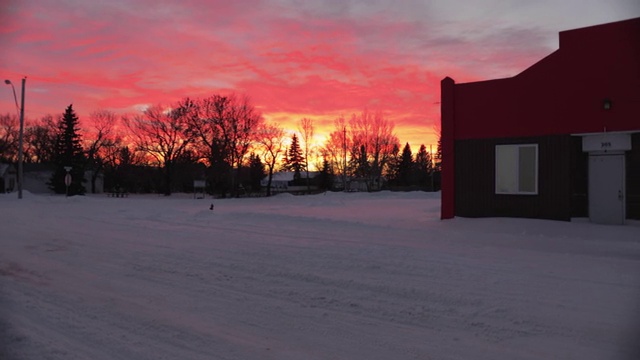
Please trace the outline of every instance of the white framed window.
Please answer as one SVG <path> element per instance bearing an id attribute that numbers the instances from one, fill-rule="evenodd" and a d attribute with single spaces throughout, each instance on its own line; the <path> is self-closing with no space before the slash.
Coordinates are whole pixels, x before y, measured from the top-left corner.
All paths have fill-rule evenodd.
<path id="1" fill-rule="evenodd" d="M 538 144 L 516 144 L 514 145 L 496 145 L 495 150 L 495 194 L 501 194 L 528 195 L 538 195 Z"/>

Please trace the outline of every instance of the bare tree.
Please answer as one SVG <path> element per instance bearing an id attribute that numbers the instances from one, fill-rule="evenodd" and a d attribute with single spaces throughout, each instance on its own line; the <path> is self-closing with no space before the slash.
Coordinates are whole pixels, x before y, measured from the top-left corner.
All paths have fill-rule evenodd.
<path id="1" fill-rule="evenodd" d="M 356 156 L 363 162 L 366 162 L 366 168 L 365 175 L 369 190 L 374 189 L 379 190 L 383 173 L 385 168 L 388 164 L 392 157 L 394 146 L 400 142 L 394 132 L 394 124 L 383 117 L 382 113 L 378 111 L 374 113 L 364 110 L 360 115 L 353 115 L 349 123 L 352 134 L 353 142 L 352 148 L 359 153 L 351 155 Z"/>
<path id="2" fill-rule="evenodd" d="M 215 120 L 224 116 L 224 101 L 221 105 L 217 100 L 217 95 L 207 98 L 193 100 L 195 99 L 186 98 L 179 102 L 179 108 L 181 108 L 187 119 L 187 134 L 194 139 L 194 147 L 198 149 L 198 153 L 202 159 L 206 161 L 211 167 L 216 161 L 220 140 L 220 133 Z"/>
<path id="3" fill-rule="evenodd" d="M 351 146 L 352 141 L 350 137 L 347 133 L 347 125 L 344 117 L 339 117 L 334 122 L 334 131 L 332 131 L 326 141 L 322 150 L 323 154 L 323 157 L 327 159 L 334 174 L 342 174 L 343 187 L 346 191 L 347 162 L 348 150 Z"/>
<path id="4" fill-rule="evenodd" d="M 228 96 L 216 95 L 198 101 L 184 100 L 181 106 L 189 116 L 189 122 L 188 133 L 200 140 L 208 158 L 209 166 L 214 166 L 222 161 L 232 169 L 236 169 L 230 174 L 232 192 L 235 192 L 237 184 L 237 172 L 241 169 L 244 159 L 255 136 L 257 130 L 263 120 L 261 115 L 250 103 L 249 98 L 245 96 L 240 97 L 233 94 Z"/>
<path id="5" fill-rule="evenodd" d="M 250 105 L 249 98 L 245 96 L 240 99 L 232 95 L 232 103 L 236 103 L 230 109 L 229 118 L 224 122 L 220 124 L 231 154 L 231 164 L 235 164 L 236 171 L 232 177 L 232 189 L 235 190 L 236 186 L 237 173 L 242 166 L 244 158 L 248 151 L 251 144 L 255 138 L 256 132 L 259 126 L 263 121 L 262 115 L 256 111 L 254 107 Z"/>
<path id="6" fill-rule="evenodd" d="M 194 139 L 193 147 L 196 151 L 200 159 L 204 160 L 208 167 L 208 178 L 212 191 L 219 191 L 224 195 L 228 189 L 227 186 L 232 176 L 232 166 L 228 158 L 227 151 L 227 147 L 223 139 L 221 130 L 218 123 L 223 121 L 226 116 L 226 110 L 228 106 L 228 99 L 218 95 L 214 95 L 209 97 L 200 99 L 191 99 L 187 98 L 181 101 L 179 105 L 183 110 L 187 117 L 187 135 Z"/>
<path id="7" fill-rule="evenodd" d="M 311 142 L 313 138 L 315 130 L 313 120 L 306 118 L 302 118 L 300 124 L 299 131 L 304 142 L 304 152 L 305 162 L 306 176 L 307 188 L 310 192 L 309 167 L 309 157 L 312 151 Z"/>
<path id="8" fill-rule="evenodd" d="M 172 180 L 174 167 L 176 161 L 187 149 L 191 141 L 190 137 L 185 135 L 187 127 L 187 115 L 185 111 L 179 107 L 175 110 L 158 105 L 149 108 L 141 115 L 137 115 L 132 118 L 124 117 L 123 119 L 125 124 L 131 132 L 133 141 L 136 145 L 136 149 L 145 153 L 154 158 L 164 171 L 165 184 L 164 195 L 171 195 Z"/>
<path id="9" fill-rule="evenodd" d="M 268 173 L 267 196 L 271 196 L 271 189 L 272 179 L 276 164 L 278 159 L 285 150 L 286 149 L 285 140 L 285 131 L 280 126 L 272 124 L 264 124 L 258 133 L 259 135 L 257 140 L 261 144 L 263 151 L 262 156 L 268 169 Z"/>
<path id="10" fill-rule="evenodd" d="M 104 142 L 101 151 L 101 156 L 105 170 L 109 171 L 113 171 L 117 168 L 120 163 L 120 153 L 122 148 L 124 147 L 122 137 L 115 134 L 110 140 Z"/>
<path id="11" fill-rule="evenodd" d="M 88 133 L 85 137 L 85 150 L 88 168 L 91 168 L 91 192 L 96 193 L 96 181 L 99 175 L 103 170 L 106 162 L 110 144 L 115 144 L 114 131 L 114 127 L 118 119 L 116 114 L 107 110 L 98 110 L 93 112 L 89 115 L 92 125 Z"/>
<path id="12" fill-rule="evenodd" d="M 26 128 L 24 133 L 26 149 L 24 158 L 26 162 L 45 163 L 53 162 L 58 132 L 58 127 L 52 115 L 45 115 L 36 123 Z"/>
<path id="13" fill-rule="evenodd" d="M 18 138 L 19 136 L 18 132 L 19 121 L 16 115 L 12 115 L 8 114 L 0 115 L 0 160 L 15 161 L 18 153 Z"/>
<path id="14" fill-rule="evenodd" d="M 106 142 L 102 149 L 102 158 L 104 159 L 105 179 L 105 184 L 113 191 L 136 191 L 141 190 L 136 186 L 141 183 L 139 177 L 134 172 L 135 168 L 145 164 L 144 153 L 134 150 L 133 151 L 127 146 L 123 145 L 123 139 L 117 136 L 111 140 Z"/>

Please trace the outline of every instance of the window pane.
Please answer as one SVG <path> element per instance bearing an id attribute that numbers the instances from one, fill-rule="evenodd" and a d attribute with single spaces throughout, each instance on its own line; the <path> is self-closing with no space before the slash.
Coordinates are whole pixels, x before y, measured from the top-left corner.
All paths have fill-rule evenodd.
<path id="1" fill-rule="evenodd" d="M 496 193 L 514 193 L 518 191 L 518 183 L 517 179 L 518 175 L 518 156 L 517 147 L 505 145 L 507 146 L 496 146 Z"/>
<path id="2" fill-rule="evenodd" d="M 537 149 L 533 146 L 523 146 L 519 148 L 518 189 L 521 192 L 528 192 L 532 193 L 536 192 L 536 165 Z"/>

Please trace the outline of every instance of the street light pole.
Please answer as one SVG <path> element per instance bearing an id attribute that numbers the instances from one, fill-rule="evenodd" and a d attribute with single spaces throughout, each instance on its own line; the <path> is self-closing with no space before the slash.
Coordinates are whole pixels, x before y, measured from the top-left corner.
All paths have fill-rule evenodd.
<path id="1" fill-rule="evenodd" d="M 21 104 L 19 108 L 20 112 L 19 144 L 18 155 L 18 199 L 22 199 L 23 179 L 23 145 L 24 123 L 24 107 L 25 93 L 26 77 L 23 76 L 21 86 L 22 84 L 21 93 Z M 5 80 L 5 84 L 11 85 L 13 90 L 14 98 L 17 107 L 18 103 L 15 88 L 10 80 Z"/>
<path id="2" fill-rule="evenodd" d="M 22 80 L 21 98 L 20 117 L 19 142 L 18 168 L 19 177 L 18 188 L 18 198 L 22 200 L 23 180 L 23 151 L 24 117 L 24 109 L 25 93 L 26 77 L 23 77 Z"/>

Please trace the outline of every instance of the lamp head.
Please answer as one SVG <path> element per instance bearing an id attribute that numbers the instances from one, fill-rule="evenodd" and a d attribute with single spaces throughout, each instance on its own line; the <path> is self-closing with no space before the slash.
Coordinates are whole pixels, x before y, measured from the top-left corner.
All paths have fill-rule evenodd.
<path id="1" fill-rule="evenodd" d="M 10 83 L 11 85 L 11 81 L 7 79 L 8 80 L 4 80 L 5 84 L 9 85 Z"/>

